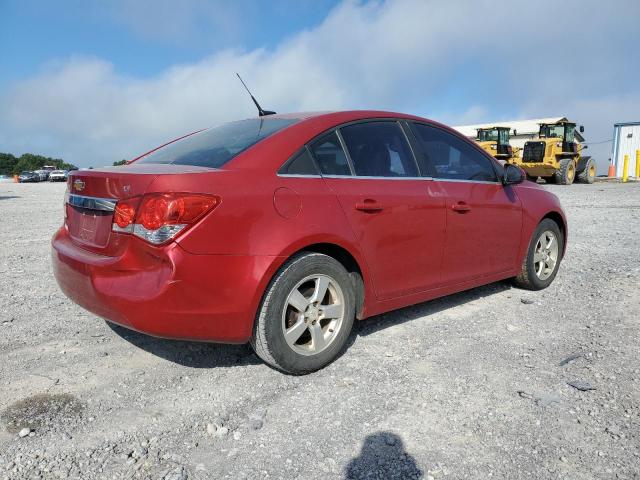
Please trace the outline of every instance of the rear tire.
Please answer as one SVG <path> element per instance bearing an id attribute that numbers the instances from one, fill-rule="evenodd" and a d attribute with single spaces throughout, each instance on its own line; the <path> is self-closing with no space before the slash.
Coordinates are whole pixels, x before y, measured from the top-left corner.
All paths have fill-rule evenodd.
<path id="1" fill-rule="evenodd" d="M 525 259 L 524 260 L 519 275 L 513 279 L 514 284 L 518 287 L 530 290 L 540 290 L 546 288 L 551 284 L 555 277 L 562 259 L 562 255 L 564 250 L 564 237 L 557 223 L 549 218 L 542 220 L 532 235 Z"/>
<path id="2" fill-rule="evenodd" d="M 560 161 L 560 165 L 558 170 L 554 173 L 555 183 L 565 185 L 571 185 L 575 178 L 575 164 L 572 158 L 565 158 Z"/>
<path id="3" fill-rule="evenodd" d="M 586 163 L 583 170 L 577 175 L 576 180 L 581 183 L 592 184 L 595 182 L 596 174 L 596 166 L 594 160 L 591 158 L 589 158 Z"/>
<path id="4" fill-rule="evenodd" d="M 353 325 L 355 314 L 355 291 L 352 278 L 342 264 L 333 258 L 323 254 L 307 252 L 293 257 L 280 269 L 268 286 L 255 322 L 253 335 L 250 342 L 257 355 L 269 365 L 292 374 L 306 374 L 320 369 L 335 360 L 345 346 Z"/>

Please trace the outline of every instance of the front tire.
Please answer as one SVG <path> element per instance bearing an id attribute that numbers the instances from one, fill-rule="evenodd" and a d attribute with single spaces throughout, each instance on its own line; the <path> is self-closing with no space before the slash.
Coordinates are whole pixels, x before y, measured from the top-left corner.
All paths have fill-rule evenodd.
<path id="1" fill-rule="evenodd" d="M 555 183 L 565 185 L 571 185 L 575 178 L 575 162 L 570 158 L 565 158 L 560 161 L 559 169 L 554 173 Z"/>
<path id="2" fill-rule="evenodd" d="M 542 220 L 534 232 L 532 236 L 526 256 L 522 265 L 520 274 L 514 280 L 515 285 L 521 288 L 532 290 L 540 290 L 548 287 L 553 281 L 556 275 L 561 261 L 564 248 L 564 237 L 557 223 L 549 218 Z"/>
<path id="3" fill-rule="evenodd" d="M 255 352 L 262 360 L 276 368 L 292 374 L 306 374 L 317 370 L 332 362 L 344 348 L 352 328 L 355 315 L 355 293 L 352 279 L 346 269 L 334 258 L 318 253 L 307 252 L 295 256 L 282 267 L 268 286 L 255 322 L 253 335 L 250 342 Z"/>

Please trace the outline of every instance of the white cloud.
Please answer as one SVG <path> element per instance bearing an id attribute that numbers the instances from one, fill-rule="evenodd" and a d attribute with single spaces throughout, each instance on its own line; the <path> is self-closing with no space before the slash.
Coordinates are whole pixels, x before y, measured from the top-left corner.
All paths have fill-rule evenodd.
<path id="1" fill-rule="evenodd" d="M 590 140 L 608 139 L 613 121 L 625 120 L 640 110 L 640 100 L 633 82 L 633 36 L 638 37 L 633 23 L 640 15 L 640 3 L 620 0 L 616 11 L 584 8 L 584 2 L 505 2 L 498 6 L 494 1 L 436 2 L 397 0 L 365 3 L 347 1 L 335 8 L 320 25 L 284 40 L 275 49 L 224 50 L 193 64 L 177 65 L 152 78 L 131 78 L 117 71 L 109 61 L 97 58 L 72 58 L 48 65 L 41 73 L 15 85 L 0 96 L 0 150 L 33 151 L 60 156 L 80 165 L 98 165 L 134 155 L 188 131 L 256 113 L 233 72 L 240 72 L 265 108 L 286 111 L 356 108 L 384 108 L 425 114 L 452 123 L 467 123 L 517 117 L 565 115 L 585 124 Z M 626 13 L 617 19 L 617 11 Z"/>

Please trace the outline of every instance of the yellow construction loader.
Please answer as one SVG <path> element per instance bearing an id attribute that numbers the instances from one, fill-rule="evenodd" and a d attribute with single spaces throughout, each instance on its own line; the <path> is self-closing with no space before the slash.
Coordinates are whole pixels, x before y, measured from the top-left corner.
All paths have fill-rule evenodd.
<path id="1" fill-rule="evenodd" d="M 522 168 L 530 179 L 535 181 L 538 177 L 542 177 L 549 183 L 554 183 L 566 185 L 570 185 L 576 180 L 583 183 L 593 183 L 596 176 L 596 168 L 595 161 L 589 156 L 582 156 L 581 151 L 587 147 L 580 144 L 581 134 L 585 130 L 581 125 L 576 133 L 576 124 L 564 120 L 554 124 L 540 124 L 538 139 L 527 141 L 524 146 L 521 158 L 514 158 L 513 162 Z"/>
<path id="2" fill-rule="evenodd" d="M 510 128 L 494 126 L 489 128 L 481 128 L 477 129 L 476 141 L 481 148 L 497 159 L 507 162 L 518 154 L 518 149 L 514 149 L 509 143 L 510 135 Z"/>

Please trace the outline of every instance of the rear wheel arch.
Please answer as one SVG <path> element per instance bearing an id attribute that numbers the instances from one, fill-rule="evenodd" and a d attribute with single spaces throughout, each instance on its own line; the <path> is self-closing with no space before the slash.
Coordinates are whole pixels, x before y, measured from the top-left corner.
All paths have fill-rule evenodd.
<path id="1" fill-rule="evenodd" d="M 352 278 L 356 297 L 355 310 L 357 319 L 365 319 L 365 298 L 375 298 L 366 264 L 362 257 L 339 238 L 328 239 L 321 237 L 312 237 L 289 246 L 278 254 L 274 256 L 274 260 L 264 274 L 257 286 L 251 309 L 252 313 L 251 328 L 253 328 L 256 319 L 260 312 L 260 307 L 273 281 L 282 269 L 286 268 L 290 261 L 303 253 L 320 253 L 331 257 L 338 261 L 349 273 Z"/>
<path id="2" fill-rule="evenodd" d="M 269 283 L 256 316 L 250 342 L 256 354 L 271 366 L 292 374 L 306 374 L 317 370 L 334 361 L 341 353 L 347 344 L 355 317 L 355 293 L 349 273 L 339 261 L 325 254 L 302 250 L 286 260 Z"/>
<path id="3" fill-rule="evenodd" d="M 304 252 L 311 252 L 324 254 L 337 260 L 349 273 L 352 279 L 356 296 L 356 317 L 361 318 L 364 305 L 365 291 L 365 274 L 360 264 L 354 255 L 346 247 L 333 243 L 314 243 L 303 247 L 290 254 L 284 264 L 289 261 L 289 259 Z"/>

